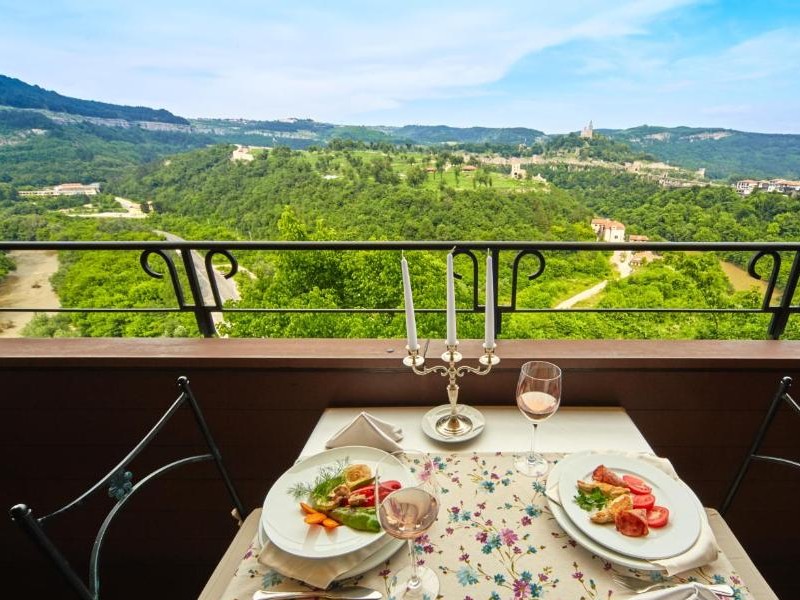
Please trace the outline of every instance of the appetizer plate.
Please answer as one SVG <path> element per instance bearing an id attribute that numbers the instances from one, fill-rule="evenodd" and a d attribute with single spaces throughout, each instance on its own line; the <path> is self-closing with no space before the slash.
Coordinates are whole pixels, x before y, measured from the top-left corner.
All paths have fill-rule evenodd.
<path id="1" fill-rule="evenodd" d="M 339 581 L 360 575 L 386 562 L 406 544 L 405 540 L 399 539 L 391 539 L 385 543 L 380 539 L 373 542 L 379 546 L 374 553 L 367 557 L 360 563 L 351 569 L 343 573 L 336 577 L 335 581 Z M 262 525 L 258 531 L 258 539 L 259 545 L 263 547 L 268 538 Z M 322 561 L 328 560 L 326 559 L 315 559 Z"/>
<path id="2" fill-rule="evenodd" d="M 692 547 L 699 537 L 701 526 L 701 519 L 695 495 L 683 484 L 649 463 L 625 456 L 612 454 L 586 454 L 567 457 L 562 462 L 558 484 L 558 490 L 562 508 L 573 525 L 586 536 L 604 547 L 622 555 L 645 560 L 653 560 L 671 557 L 682 553 Z M 595 524 L 590 521 L 590 513 L 581 509 L 573 500 L 577 493 L 576 480 L 591 480 L 592 470 L 601 463 L 621 476 L 628 474 L 639 477 L 652 487 L 657 505 L 664 506 L 670 510 L 669 522 L 664 528 L 652 528 L 646 537 L 627 537 L 618 532 L 613 524 Z"/>
<path id="3" fill-rule="evenodd" d="M 297 484 L 313 484 L 321 468 L 335 466 L 345 461 L 349 464 L 365 463 L 374 471 L 377 463 L 389 454 L 384 451 L 369 447 L 350 446 L 332 449 L 310 457 L 292 466 L 277 480 L 268 493 L 264 502 L 261 523 L 268 538 L 281 549 L 294 555 L 309 558 L 328 558 L 343 555 L 363 548 L 386 535 L 383 531 L 377 533 L 358 531 L 345 526 L 340 526 L 330 530 L 320 526 L 305 524 L 298 502 L 290 493 L 290 489 Z M 397 460 L 389 473 L 390 478 L 398 480 L 405 486 L 411 484 L 410 477 L 401 463 Z"/>
<path id="4" fill-rule="evenodd" d="M 652 562 L 620 554 L 602 546 L 584 534 L 575 526 L 559 503 L 548 496 L 547 499 L 549 508 L 559 526 L 566 532 L 568 536 L 578 544 L 599 557 L 615 564 L 640 571 L 654 571 L 665 572 L 664 568 Z M 562 467 L 569 457 L 556 463 L 549 472 L 547 489 L 549 489 L 560 479 Z M 701 518 L 705 520 L 705 514 L 701 503 L 693 493 L 689 490 L 694 499 Z M 585 456 L 588 453 L 580 453 Z"/>

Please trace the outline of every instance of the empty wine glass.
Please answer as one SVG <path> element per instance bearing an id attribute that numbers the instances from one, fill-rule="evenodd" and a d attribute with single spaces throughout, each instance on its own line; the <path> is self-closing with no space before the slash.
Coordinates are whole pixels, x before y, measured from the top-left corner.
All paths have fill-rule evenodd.
<path id="1" fill-rule="evenodd" d="M 522 413 L 533 425 L 530 453 L 518 455 L 515 459 L 515 466 L 517 471 L 524 475 L 534 477 L 540 477 L 548 473 L 548 462 L 535 452 L 536 435 L 538 424 L 546 420 L 556 412 L 560 404 L 562 383 L 561 369 L 552 363 L 541 361 L 530 361 L 522 365 L 516 392 L 517 405 Z"/>
<path id="2" fill-rule="evenodd" d="M 415 549 L 415 540 L 429 529 L 437 519 L 439 507 L 439 494 L 433 462 L 426 453 L 414 450 L 406 450 L 393 453 L 380 461 L 375 470 L 375 495 L 378 518 L 383 529 L 393 537 L 407 540 L 411 562 L 410 567 L 406 567 L 397 572 L 394 598 L 419 599 L 436 597 L 439 589 L 438 576 L 429 568 L 418 565 Z M 398 462 L 405 472 L 406 480 L 399 489 L 396 481 Z"/>

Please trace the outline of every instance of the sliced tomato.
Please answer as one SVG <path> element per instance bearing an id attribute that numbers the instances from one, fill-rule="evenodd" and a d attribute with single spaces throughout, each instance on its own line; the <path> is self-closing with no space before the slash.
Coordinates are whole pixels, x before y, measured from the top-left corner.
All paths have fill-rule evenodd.
<path id="1" fill-rule="evenodd" d="M 644 509 L 649 511 L 653 508 L 655 501 L 655 497 L 651 494 L 636 494 L 632 496 L 633 506 L 634 509 Z"/>
<path id="2" fill-rule="evenodd" d="M 647 513 L 647 521 L 649 526 L 653 528 L 658 528 L 663 527 L 667 524 L 669 516 L 669 511 L 667 508 L 659 506 L 653 506 Z"/>
<path id="3" fill-rule="evenodd" d="M 652 494 L 652 488 L 645 483 L 639 478 L 632 475 L 625 474 L 622 478 L 625 483 L 633 494 Z"/>

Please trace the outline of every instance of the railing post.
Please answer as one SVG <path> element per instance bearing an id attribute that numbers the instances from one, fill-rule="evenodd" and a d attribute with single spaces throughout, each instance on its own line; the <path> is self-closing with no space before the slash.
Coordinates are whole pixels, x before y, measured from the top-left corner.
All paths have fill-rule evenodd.
<path id="1" fill-rule="evenodd" d="M 784 332 L 790 315 L 795 311 L 792 307 L 792 303 L 800 276 L 800 251 L 796 251 L 795 255 L 781 300 L 780 305 L 774 313 L 769 326 L 769 335 L 771 339 L 779 339 Z"/>
<path id="2" fill-rule="evenodd" d="M 205 337 L 215 337 L 216 331 L 211 312 L 211 307 L 206 305 L 202 289 L 194 262 L 193 250 L 189 249 L 185 249 L 180 252 L 182 258 L 194 304 L 192 308 L 201 334 Z"/>

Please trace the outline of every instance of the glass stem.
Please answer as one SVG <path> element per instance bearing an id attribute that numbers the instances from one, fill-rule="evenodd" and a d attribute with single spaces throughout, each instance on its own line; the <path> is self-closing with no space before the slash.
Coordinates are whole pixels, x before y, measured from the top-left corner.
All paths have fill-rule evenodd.
<path id="1" fill-rule="evenodd" d="M 420 587 L 421 583 L 418 573 L 418 567 L 416 559 L 415 546 L 415 540 L 411 537 L 408 541 L 410 560 L 411 576 L 406 587 L 410 590 L 414 590 Z"/>
<path id="2" fill-rule="evenodd" d="M 532 423 L 531 449 L 528 457 L 528 461 L 531 465 L 536 462 L 535 449 L 536 435 L 538 423 Z"/>

